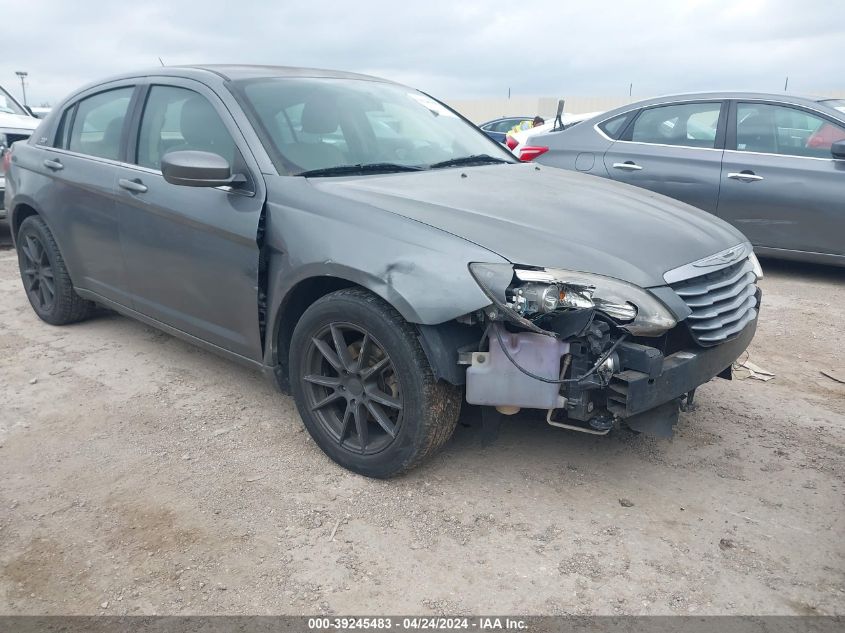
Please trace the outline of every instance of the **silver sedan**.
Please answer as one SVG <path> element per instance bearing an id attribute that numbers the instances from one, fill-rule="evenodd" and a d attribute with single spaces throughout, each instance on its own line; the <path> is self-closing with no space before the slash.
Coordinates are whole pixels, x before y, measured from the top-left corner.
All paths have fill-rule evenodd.
<path id="1" fill-rule="evenodd" d="M 620 107 L 567 130 L 531 137 L 526 144 L 543 148 L 535 162 L 609 178 L 667 195 L 716 215 L 734 225 L 748 237 L 759 254 L 845 266 L 845 100 L 808 98 L 750 93 L 708 93 L 657 98 Z"/>

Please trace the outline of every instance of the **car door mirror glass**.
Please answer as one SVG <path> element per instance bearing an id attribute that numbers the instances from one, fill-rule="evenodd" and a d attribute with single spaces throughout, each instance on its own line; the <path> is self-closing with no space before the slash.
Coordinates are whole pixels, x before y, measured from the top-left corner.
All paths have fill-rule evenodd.
<path id="1" fill-rule="evenodd" d="M 228 161 L 220 155 L 209 152 L 193 150 L 183 150 L 166 153 L 161 160 L 161 169 L 163 177 L 169 184 L 198 187 L 215 187 L 235 184 L 245 181 L 244 177 L 240 175 L 232 175 L 231 167 Z"/>
<path id="2" fill-rule="evenodd" d="M 831 153 L 834 159 L 845 159 L 845 140 L 841 140 L 836 142 L 832 143 L 831 148 Z"/>

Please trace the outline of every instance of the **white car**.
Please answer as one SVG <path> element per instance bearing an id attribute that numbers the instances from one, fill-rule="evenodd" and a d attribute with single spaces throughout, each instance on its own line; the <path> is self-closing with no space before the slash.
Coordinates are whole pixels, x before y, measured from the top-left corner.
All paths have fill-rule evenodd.
<path id="1" fill-rule="evenodd" d="M 600 114 L 600 111 L 576 114 L 570 113 L 562 113 L 561 118 L 562 127 L 556 126 L 555 120 L 548 120 L 544 124 L 507 135 L 506 145 L 521 161 L 530 161 L 549 149 L 536 139 L 544 134 L 552 132 L 558 129 L 566 129 Z M 528 139 L 534 139 L 529 145 Z"/>
<path id="2" fill-rule="evenodd" d="M 30 115 L 25 108 L 0 86 L 0 219 L 5 219 L 6 213 L 4 202 L 5 184 L 5 172 L 3 168 L 3 157 L 11 144 L 17 141 L 28 139 L 40 123 L 40 119 Z"/>

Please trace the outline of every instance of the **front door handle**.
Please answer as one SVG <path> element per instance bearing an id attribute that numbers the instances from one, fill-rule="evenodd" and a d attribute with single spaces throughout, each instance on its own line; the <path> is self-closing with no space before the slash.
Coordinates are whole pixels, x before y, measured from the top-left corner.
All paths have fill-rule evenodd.
<path id="1" fill-rule="evenodd" d="M 57 171 L 63 169 L 62 163 L 57 159 L 46 159 L 42 162 L 44 166 L 54 171 Z"/>
<path id="2" fill-rule="evenodd" d="M 739 180 L 743 182 L 753 182 L 765 180 L 762 176 L 756 175 L 753 171 L 749 170 L 743 170 L 742 172 L 738 172 L 728 173 L 727 177 L 731 179 Z"/>
<path id="3" fill-rule="evenodd" d="M 148 189 L 148 187 L 142 183 L 140 179 L 136 178 L 131 180 L 127 179 L 119 179 L 119 186 L 131 192 L 136 193 L 145 193 Z"/>
<path id="4" fill-rule="evenodd" d="M 630 171 L 637 171 L 643 169 L 643 167 L 638 165 L 632 161 L 627 161 L 620 163 L 613 163 L 613 168 L 620 169 Z"/>

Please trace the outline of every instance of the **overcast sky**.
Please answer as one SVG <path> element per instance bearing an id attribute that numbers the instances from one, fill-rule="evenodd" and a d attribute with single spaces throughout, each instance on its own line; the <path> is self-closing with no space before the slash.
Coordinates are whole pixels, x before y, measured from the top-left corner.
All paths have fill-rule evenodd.
<path id="1" fill-rule="evenodd" d="M 845 91 L 845 2 L 838 0 L 648 0 L 611 2 L 550 0 L 520 1 L 436 0 L 234 0 L 105 2 L 90 0 L 0 0 L 0 22 L 3 26 L 0 83 L 20 97 L 20 83 L 13 71 L 29 71 L 27 90 L 29 104 L 54 103 L 80 85 L 116 73 L 159 65 L 158 56 L 168 65 L 188 63 L 250 63 L 321 67 L 364 72 L 400 81 L 447 99 L 507 95 L 508 90 L 523 96 L 627 95 L 630 82 L 635 96 L 714 89 L 782 90 L 787 74 L 791 93 Z"/>

